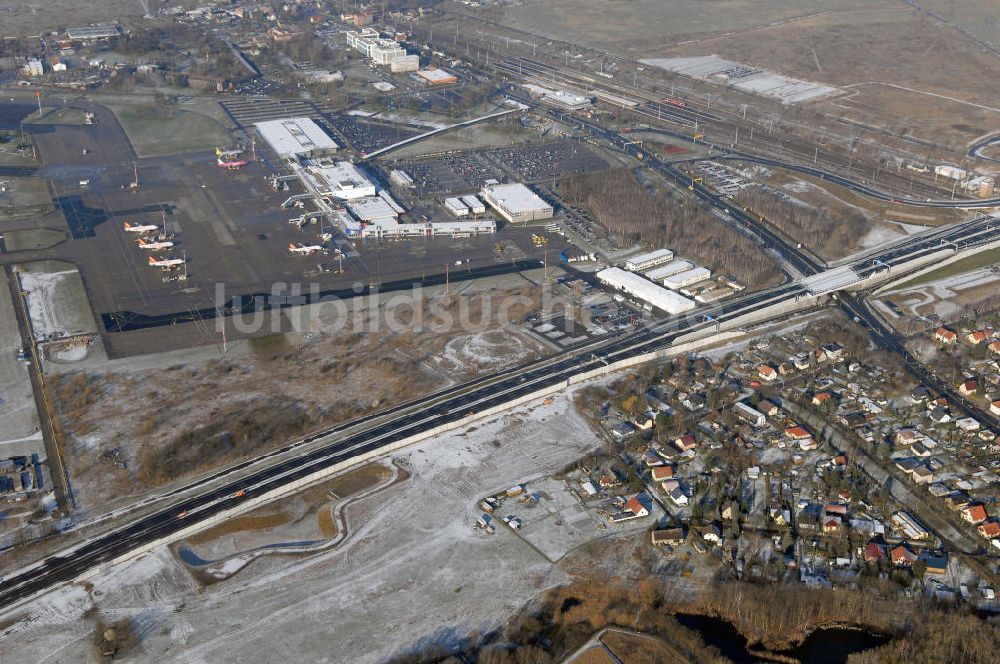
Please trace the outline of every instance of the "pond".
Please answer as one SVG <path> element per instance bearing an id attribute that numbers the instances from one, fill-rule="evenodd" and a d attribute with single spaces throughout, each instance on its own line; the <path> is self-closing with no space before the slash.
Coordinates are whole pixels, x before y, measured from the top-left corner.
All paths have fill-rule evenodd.
<path id="1" fill-rule="evenodd" d="M 791 649 L 778 652 L 774 654 L 795 658 L 804 664 L 846 664 L 849 655 L 882 645 L 891 640 L 889 636 L 861 630 L 838 627 L 816 629 L 800 644 Z M 760 660 L 749 652 L 747 641 L 730 622 L 717 617 L 689 614 L 674 614 L 679 623 L 698 632 L 706 644 L 716 647 L 722 655 L 738 664 L 751 664 Z"/>

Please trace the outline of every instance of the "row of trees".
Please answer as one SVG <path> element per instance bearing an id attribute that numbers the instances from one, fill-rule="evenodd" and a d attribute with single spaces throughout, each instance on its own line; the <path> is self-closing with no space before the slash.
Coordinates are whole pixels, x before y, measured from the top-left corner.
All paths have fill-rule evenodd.
<path id="1" fill-rule="evenodd" d="M 668 247 L 718 272 L 730 274 L 752 287 L 763 287 L 780 282 L 780 270 L 775 260 L 759 249 L 751 239 L 731 228 L 695 199 L 672 191 L 662 195 L 652 193 L 642 186 L 631 171 L 619 169 L 605 172 L 575 176 L 564 180 L 559 185 L 559 193 L 567 202 L 590 209 L 596 220 L 610 232 L 630 242 L 643 242 L 651 245 Z"/>

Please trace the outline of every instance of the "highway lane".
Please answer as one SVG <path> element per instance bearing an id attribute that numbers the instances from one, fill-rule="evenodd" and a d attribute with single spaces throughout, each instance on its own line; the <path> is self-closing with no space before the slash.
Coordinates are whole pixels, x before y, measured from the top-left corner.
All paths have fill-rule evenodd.
<path id="1" fill-rule="evenodd" d="M 791 283 L 766 291 L 750 294 L 625 334 L 596 349 L 588 347 L 556 358 L 551 362 L 523 367 L 519 370 L 495 375 L 495 382 L 481 384 L 468 391 L 443 398 L 434 397 L 427 406 L 279 462 L 275 465 L 254 471 L 246 477 L 226 482 L 94 538 L 65 552 L 52 556 L 36 566 L 13 574 L 0 582 L 0 606 L 6 605 L 62 582 L 73 579 L 95 566 L 239 504 L 238 490 L 253 496 L 281 487 L 335 464 L 384 447 L 392 443 L 540 390 L 562 384 L 572 377 L 613 362 L 664 349 L 682 335 L 697 331 L 708 331 L 726 321 L 772 304 L 794 301 L 806 293 L 801 284 Z M 964 227 L 935 233 L 929 238 L 916 237 L 912 242 L 866 259 L 855 266 L 860 270 L 868 269 L 867 261 L 896 256 L 903 257 L 915 251 L 938 251 L 942 234 L 947 237 L 982 230 L 983 237 L 996 239 L 998 230 L 983 219 Z M 340 430 L 336 428 L 310 437 L 313 442 Z M 286 452 L 295 448 L 291 445 L 281 448 Z"/>
<path id="2" fill-rule="evenodd" d="M 792 283 L 764 292 L 751 294 L 621 336 L 598 348 L 578 349 L 538 366 L 529 365 L 485 378 L 470 390 L 443 397 L 432 396 L 430 405 L 291 458 L 188 498 L 73 548 L 70 552 L 53 556 L 34 567 L 0 581 L 0 605 L 6 605 L 64 581 L 71 580 L 94 566 L 237 505 L 241 499 L 236 496 L 237 491 L 247 491 L 251 495 L 264 493 L 331 466 L 466 416 L 502 404 L 535 391 L 565 383 L 569 378 L 612 362 L 663 349 L 684 333 L 708 329 L 752 310 L 758 310 L 770 303 L 791 302 L 806 292 L 800 284 Z M 801 256 L 782 239 L 758 224 L 754 229 L 762 234 L 805 274 L 816 274 L 822 267 L 807 256 Z M 939 251 L 942 237 L 958 239 L 970 229 L 960 228 L 937 238 L 914 238 L 911 246 L 905 243 L 885 253 L 885 259 L 905 256 L 907 251 Z M 617 148 L 630 153 L 641 149 L 619 134 L 573 118 L 582 125 L 590 125 L 592 134 L 606 139 Z M 702 198 L 719 209 L 728 203 L 700 187 Z M 355 422 L 311 436 L 310 443 L 359 423 Z M 675 179 L 680 173 L 653 159 L 652 165 Z M 291 452 L 296 445 L 288 445 L 270 455 Z M 873 268 L 880 255 L 866 258 Z M 245 463 L 244 467 L 260 462 L 260 458 Z M 983 231 L 989 238 L 997 230 Z M 386 417 L 386 411 L 370 417 Z M 868 264 L 859 264 L 859 269 L 868 269 Z"/>
<path id="3" fill-rule="evenodd" d="M 566 356 L 551 364 L 532 368 L 468 392 L 445 399 L 403 416 L 252 473 L 247 477 L 225 483 L 99 536 L 64 553 L 51 556 L 37 566 L 5 578 L 0 583 L 0 606 L 6 605 L 64 581 L 71 580 L 95 566 L 238 504 L 237 490 L 253 496 L 275 489 L 335 464 L 384 447 L 389 444 L 548 387 L 564 383 L 571 377 L 609 363 L 665 348 L 682 334 L 714 327 L 726 320 L 760 308 L 770 303 L 794 299 L 803 293 L 801 285 L 789 284 L 770 291 L 755 293 L 709 309 L 714 320 L 707 319 L 704 313 L 676 317 L 613 341 L 596 351 L 587 350 Z"/>
<path id="4" fill-rule="evenodd" d="M 1000 159 L 986 156 L 982 154 L 983 150 L 1000 142 L 1000 136 L 993 136 L 982 140 L 972 145 L 967 152 L 968 156 L 977 158 L 993 162 L 1000 163 Z"/>

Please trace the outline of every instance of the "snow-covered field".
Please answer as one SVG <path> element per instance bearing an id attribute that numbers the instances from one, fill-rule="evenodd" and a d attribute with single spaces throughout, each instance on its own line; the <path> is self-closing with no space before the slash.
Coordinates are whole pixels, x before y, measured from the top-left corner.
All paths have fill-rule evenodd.
<path id="1" fill-rule="evenodd" d="M 2 623 L 22 617 L 0 632 L 0 649 L 4 661 L 78 662 L 86 658 L 96 621 L 87 608 L 108 621 L 131 618 L 141 638 L 141 649 L 129 654 L 125 661 L 210 663 L 238 661 L 375 662 L 431 639 L 447 640 L 498 627 L 509 615 L 537 593 L 566 579 L 564 573 L 516 534 L 500 524 L 491 536 L 473 528 L 480 498 L 521 482 L 531 483 L 558 470 L 601 442 L 570 403 L 570 395 L 561 395 L 551 405 L 531 404 L 458 432 L 421 442 L 398 453 L 394 459 L 410 471 L 411 477 L 349 505 L 346 511 L 350 534 L 340 546 L 305 558 L 259 557 L 229 579 L 202 588 L 166 547 L 92 579 L 93 587 L 81 584 L 54 591 L 16 613 L 0 617 Z"/>

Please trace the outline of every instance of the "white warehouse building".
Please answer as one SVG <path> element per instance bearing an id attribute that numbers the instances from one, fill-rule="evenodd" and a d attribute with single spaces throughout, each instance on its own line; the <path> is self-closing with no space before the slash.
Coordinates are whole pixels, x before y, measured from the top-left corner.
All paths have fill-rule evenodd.
<path id="1" fill-rule="evenodd" d="M 467 216 L 469 213 L 469 209 L 461 199 L 457 197 L 451 197 L 444 200 L 444 205 L 448 212 L 457 217 Z"/>
<path id="2" fill-rule="evenodd" d="M 696 266 L 691 262 L 683 259 L 679 259 L 652 269 L 643 273 L 646 278 L 656 282 L 660 282 L 664 279 L 673 275 L 690 270 Z"/>
<path id="3" fill-rule="evenodd" d="M 667 262 L 673 259 L 674 253 L 668 249 L 659 249 L 654 251 L 638 254 L 628 259 L 625 264 L 626 269 L 633 272 L 642 271 Z"/>
<path id="4" fill-rule="evenodd" d="M 476 215 L 485 213 L 486 208 L 484 203 L 475 195 L 467 195 L 461 197 L 461 201 L 468 209 L 471 214 L 476 214 Z"/>
<path id="5" fill-rule="evenodd" d="M 671 289 L 677 290 L 698 282 L 711 278 L 711 271 L 703 267 L 696 267 L 689 270 L 666 277 L 663 281 L 663 285 Z"/>
<path id="6" fill-rule="evenodd" d="M 482 198 L 503 217 L 511 223 L 524 223 L 535 220 L 552 218 L 554 213 L 553 207 L 546 202 L 528 187 L 519 183 L 513 184 L 502 184 L 485 186 L 482 191 Z"/>
<path id="7" fill-rule="evenodd" d="M 255 123 L 257 132 L 282 160 L 320 157 L 335 153 L 339 146 L 322 128 L 309 118 L 300 117 L 266 121 Z"/>
<path id="8" fill-rule="evenodd" d="M 595 275 L 599 281 L 617 290 L 623 291 L 629 295 L 669 314 L 679 314 L 693 309 L 697 306 L 692 300 L 664 288 L 633 272 L 629 272 L 616 267 L 610 267 L 599 272 Z"/>

